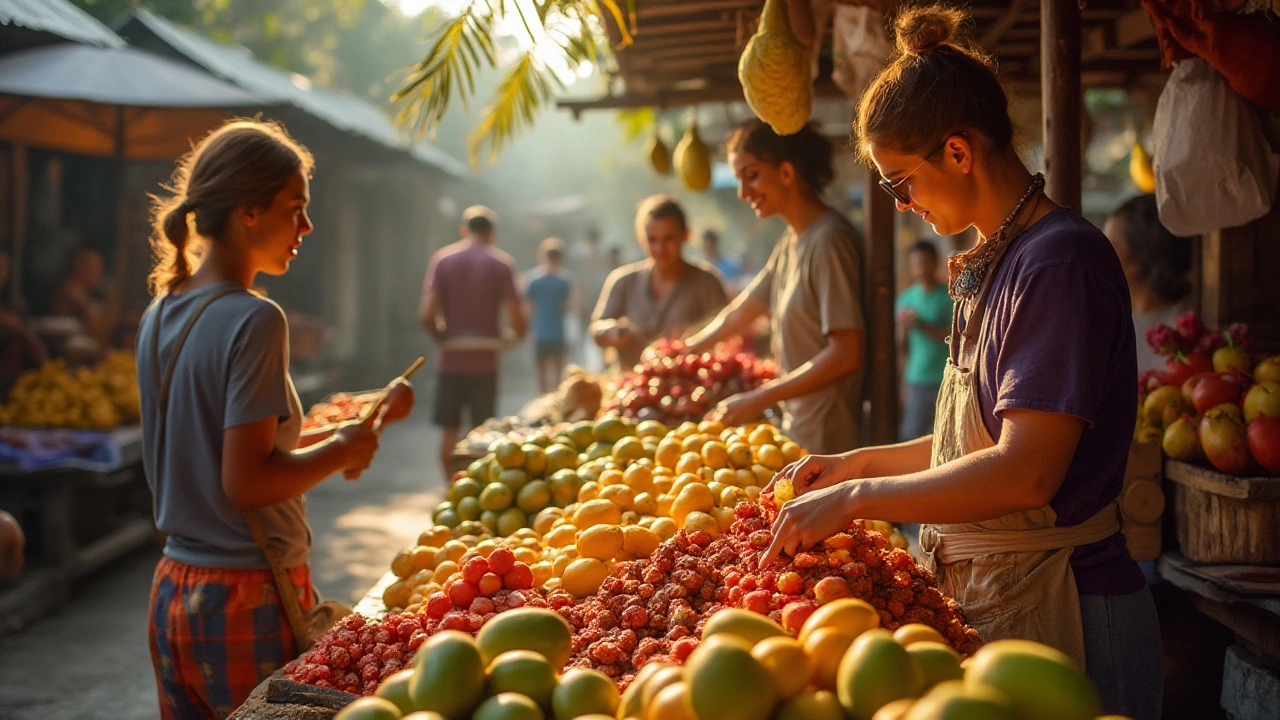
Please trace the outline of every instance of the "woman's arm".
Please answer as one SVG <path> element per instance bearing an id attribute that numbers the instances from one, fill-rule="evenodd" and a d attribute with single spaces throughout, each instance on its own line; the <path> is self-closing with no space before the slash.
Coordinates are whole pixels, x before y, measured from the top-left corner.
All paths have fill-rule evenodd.
<path id="1" fill-rule="evenodd" d="M 981 522 L 1012 512 L 1032 510 L 1046 506 L 1060 489 L 1083 432 L 1086 421 L 1070 414 L 1008 409 L 1004 414 L 999 444 L 931 469 L 899 476 L 853 480 L 808 493 L 783 506 L 774 524 L 775 538 L 762 560 L 762 566 L 784 552 L 793 555 L 847 527 L 854 518 L 872 518 L 894 522 L 952 523 Z"/>
<path id="2" fill-rule="evenodd" d="M 704 328 L 690 337 L 687 342 L 688 351 L 697 354 L 710 351 L 721 342 L 740 336 L 760 317 L 768 311 L 768 305 L 743 291 Z"/>
<path id="3" fill-rule="evenodd" d="M 786 375 L 763 384 L 759 388 L 736 395 L 723 401 L 717 408 L 725 425 L 739 425 L 757 418 L 768 408 L 778 403 L 823 389 L 861 366 L 862 330 L 839 330 L 828 334 L 828 344 L 810 360 Z"/>
<path id="4" fill-rule="evenodd" d="M 221 479 L 223 489 L 237 510 L 274 505 L 300 496 L 329 476 L 340 471 L 355 475 L 367 468 L 378 446 L 378 438 L 371 428 L 362 424 L 349 424 L 342 426 L 328 438 L 301 450 L 286 453 L 275 448 L 275 438 L 279 418 L 272 417 L 224 430 Z"/>

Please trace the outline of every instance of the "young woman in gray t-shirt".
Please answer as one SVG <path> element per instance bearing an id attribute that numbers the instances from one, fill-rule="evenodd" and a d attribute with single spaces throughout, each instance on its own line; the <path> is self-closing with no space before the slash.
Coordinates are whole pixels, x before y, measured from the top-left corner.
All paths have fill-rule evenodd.
<path id="1" fill-rule="evenodd" d="M 760 120 L 751 120 L 736 130 L 728 142 L 728 160 L 739 180 L 739 195 L 751 204 L 758 218 L 781 216 L 788 226 L 765 266 L 744 291 L 702 331 L 690 338 L 690 352 L 704 352 L 722 341 L 740 336 L 766 312 L 771 320 L 771 349 L 783 373 L 779 378 L 723 401 L 716 409 L 725 425 L 739 425 L 758 418 L 767 408 L 780 402 L 784 410 L 783 432 L 811 453 L 835 453 L 853 449 L 858 444 L 861 409 L 864 324 L 862 308 L 860 242 L 858 233 L 845 217 L 824 203 L 822 193 L 834 178 L 833 146 L 812 124 L 792 135 L 780 136 Z"/>
<path id="2" fill-rule="evenodd" d="M 264 555 L 247 526 L 245 511 L 254 512 L 304 611 L 316 602 L 306 558 L 311 544 L 302 494 L 338 471 L 353 479 L 369 466 L 378 444 L 374 427 L 351 423 L 326 432 L 300 433 L 302 411 L 288 371 L 288 330 L 281 308 L 250 290 L 258 273 L 284 275 L 312 226 L 307 213 L 312 156 L 277 124 L 242 120 L 230 122 L 203 139 L 177 166 L 169 198 L 156 198 L 152 244 L 156 262 L 149 281 L 156 298 L 142 319 L 137 353 L 144 437 L 144 466 L 153 494 L 156 526 L 169 537 L 152 583 L 149 637 L 163 719 L 227 717 L 260 681 L 296 654 L 294 637 Z M 386 423 L 406 417 L 414 399 L 410 386 L 394 387 L 379 422 Z"/>

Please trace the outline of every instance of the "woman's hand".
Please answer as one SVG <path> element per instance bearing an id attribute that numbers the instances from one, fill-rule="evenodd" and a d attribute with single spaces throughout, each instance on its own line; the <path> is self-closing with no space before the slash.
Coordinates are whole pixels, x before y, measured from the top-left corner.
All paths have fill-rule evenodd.
<path id="1" fill-rule="evenodd" d="M 711 414 L 718 418 L 725 426 L 740 426 L 761 417 L 763 413 L 771 404 L 759 391 L 749 391 L 734 395 L 720 402 L 714 409 Z"/>
<path id="2" fill-rule="evenodd" d="M 380 430 L 383 426 L 405 419 L 410 413 L 415 404 L 416 398 L 413 386 L 410 382 L 402 378 L 398 378 L 389 385 L 382 407 L 380 418 L 375 426 L 375 431 Z"/>
<path id="3" fill-rule="evenodd" d="M 856 516 L 853 506 L 853 492 L 857 483 L 851 482 L 810 492 L 787 503 L 781 508 L 772 528 L 774 539 L 761 558 L 760 568 L 766 568 L 783 552 L 792 556 L 847 528 Z"/>
<path id="4" fill-rule="evenodd" d="M 378 436 L 367 423 L 351 422 L 341 425 L 334 436 L 334 442 L 342 448 L 344 477 L 348 480 L 355 480 L 368 468 L 379 445 Z"/>
<path id="5" fill-rule="evenodd" d="M 856 450 L 842 455 L 810 455 L 788 465 L 778 472 L 764 490 L 772 490 L 778 479 L 786 479 L 791 482 L 797 497 L 806 493 L 823 489 L 860 476 L 862 464 Z"/>

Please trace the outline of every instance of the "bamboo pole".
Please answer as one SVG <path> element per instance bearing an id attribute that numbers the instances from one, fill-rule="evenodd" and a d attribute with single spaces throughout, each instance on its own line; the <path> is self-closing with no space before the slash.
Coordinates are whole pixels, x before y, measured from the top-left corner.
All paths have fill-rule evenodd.
<path id="1" fill-rule="evenodd" d="M 1077 0 L 1043 0 L 1041 20 L 1041 80 L 1043 116 L 1044 165 L 1046 177 L 1046 194 L 1056 202 L 1079 212 L 1081 208 L 1082 156 L 1080 131 L 1082 106 L 1081 81 L 1081 11 Z"/>

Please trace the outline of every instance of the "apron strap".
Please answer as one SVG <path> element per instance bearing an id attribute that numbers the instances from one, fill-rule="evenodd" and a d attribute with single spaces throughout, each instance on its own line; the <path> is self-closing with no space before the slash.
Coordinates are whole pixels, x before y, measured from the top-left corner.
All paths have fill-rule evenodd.
<path id="1" fill-rule="evenodd" d="M 971 532 L 942 532 L 934 525 L 922 525 L 920 541 L 921 549 L 939 565 L 971 560 L 988 555 L 1010 552 L 1026 553 L 1048 551 L 1080 546 L 1102 541 L 1121 531 L 1120 512 L 1118 502 L 1112 502 L 1081 524 L 1068 527 L 1052 527 L 1028 530 L 979 530 Z"/>

